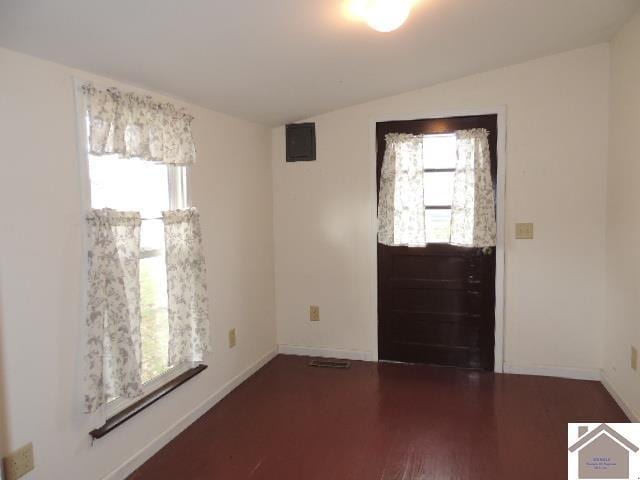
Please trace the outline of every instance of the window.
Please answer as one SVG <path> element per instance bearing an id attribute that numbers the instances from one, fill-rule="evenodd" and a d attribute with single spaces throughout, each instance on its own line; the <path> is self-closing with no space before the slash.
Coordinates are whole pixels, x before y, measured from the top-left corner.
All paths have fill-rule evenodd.
<path id="1" fill-rule="evenodd" d="M 142 382 L 150 389 L 155 386 L 154 379 L 178 373 L 179 367 L 168 364 L 168 346 L 169 336 L 165 255 L 164 250 L 164 227 L 160 216 L 163 210 L 187 208 L 186 167 L 170 165 L 135 159 L 124 159 L 114 155 L 106 156 L 89 155 L 89 173 L 92 208 L 111 208 L 123 211 L 140 211 L 142 219 L 140 244 L 141 248 L 140 261 L 140 299 L 141 321 L 142 363 Z"/>
<path id="2" fill-rule="evenodd" d="M 455 134 L 436 134 L 423 136 L 424 185 L 425 225 L 427 239 L 427 243 L 449 243 L 451 235 L 450 225 L 454 175 L 457 159 Z"/>

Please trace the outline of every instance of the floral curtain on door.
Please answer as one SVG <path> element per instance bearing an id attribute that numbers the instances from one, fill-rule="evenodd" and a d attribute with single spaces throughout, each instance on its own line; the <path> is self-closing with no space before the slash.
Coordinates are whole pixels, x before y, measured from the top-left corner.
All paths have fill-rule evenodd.
<path id="1" fill-rule="evenodd" d="M 484 129 L 470 129 L 456 132 L 458 159 L 454 176 L 451 223 L 451 244 L 469 247 L 491 247 L 496 245 L 496 224 L 494 191 L 491 173 L 491 163 L 488 136 L 488 131 Z"/>
<path id="2" fill-rule="evenodd" d="M 386 135 L 386 147 L 381 172 L 378 206 L 378 239 L 380 243 L 391 246 L 424 246 L 426 242 L 424 196 L 424 170 L 422 146 L 422 137 L 414 135 L 393 133 Z"/>
<path id="3" fill-rule="evenodd" d="M 115 397 L 133 398 L 141 394 L 140 286 L 139 281 L 140 234 L 141 219 L 138 212 L 120 212 L 108 209 L 91 210 L 87 218 L 88 228 L 88 258 L 87 323 L 88 335 L 86 355 L 85 397 L 84 402 L 86 411 L 91 413 Z"/>
<path id="4" fill-rule="evenodd" d="M 423 135 L 399 134 L 395 133 L 386 135 L 386 147 L 381 172 L 378 206 L 378 242 L 390 246 L 425 246 L 427 236 L 425 220 L 425 196 L 423 146 Z M 496 237 L 495 198 L 491 172 L 491 163 L 487 129 L 470 129 L 456 132 L 457 161 L 454 174 L 451 208 L 451 226 L 450 244 L 468 247 L 495 247 Z"/>

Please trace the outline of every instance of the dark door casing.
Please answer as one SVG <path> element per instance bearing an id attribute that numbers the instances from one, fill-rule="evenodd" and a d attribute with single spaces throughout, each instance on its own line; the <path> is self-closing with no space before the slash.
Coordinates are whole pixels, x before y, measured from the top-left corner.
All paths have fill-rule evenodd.
<path id="1" fill-rule="evenodd" d="M 494 366 L 495 298 L 495 248 L 489 249 L 458 247 L 447 244 L 429 244 L 425 247 L 391 247 L 378 243 L 378 316 L 379 360 L 385 360 L 473 368 L 492 371 Z M 497 168 L 497 115 L 474 116 L 377 123 L 377 184 L 379 189 L 381 167 L 386 146 L 385 135 L 390 133 L 439 134 L 474 128 L 486 128 L 489 132 L 492 177 L 495 191 Z"/>

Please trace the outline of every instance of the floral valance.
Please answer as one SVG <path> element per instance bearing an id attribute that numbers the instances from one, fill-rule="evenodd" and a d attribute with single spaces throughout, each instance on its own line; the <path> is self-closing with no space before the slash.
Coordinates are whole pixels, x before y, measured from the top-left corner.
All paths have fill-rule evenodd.
<path id="1" fill-rule="evenodd" d="M 191 128 L 193 117 L 169 103 L 160 102 L 149 96 L 142 96 L 129 92 L 122 92 L 116 88 L 98 89 L 90 82 L 81 87 L 86 98 L 89 130 L 89 143 L 90 153 L 96 155 L 116 154 L 125 158 L 137 158 L 169 164 L 190 164 L 195 162 L 196 151 Z"/>

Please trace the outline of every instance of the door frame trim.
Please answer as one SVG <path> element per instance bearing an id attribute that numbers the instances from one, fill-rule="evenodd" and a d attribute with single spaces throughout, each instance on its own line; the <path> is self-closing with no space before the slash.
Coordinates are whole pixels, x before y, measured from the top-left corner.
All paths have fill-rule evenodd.
<path id="1" fill-rule="evenodd" d="M 376 126 L 377 122 L 396 121 L 406 121 L 422 119 L 466 116 L 497 115 L 497 126 L 498 130 L 497 149 L 496 217 L 497 225 L 495 289 L 495 328 L 494 371 L 500 373 L 504 372 L 505 316 L 505 203 L 507 151 L 506 146 L 507 133 L 506 129 L 507 125 L 506 119 L 507 111 L 506 104 L 501 106 L 446 110 L 436 110 L 418 114 L 401 113 L 393 115 L 386 115 L 370 119 L 370 135 L 369 148 L 370 166 L 369 170 L 371 230 L 370 235 L 370 260 L 371 276 L 370 293 L 371 305 L 375 306 L 373 318 L 375 318 L 374 341 L 370 351 L 374 354 L 375 360 L 378 360 L 378 327 L 377 298 L 378 294 L 377 275 L 377 192 L 376 169 L 377 160 L 376 153 Z"/>

